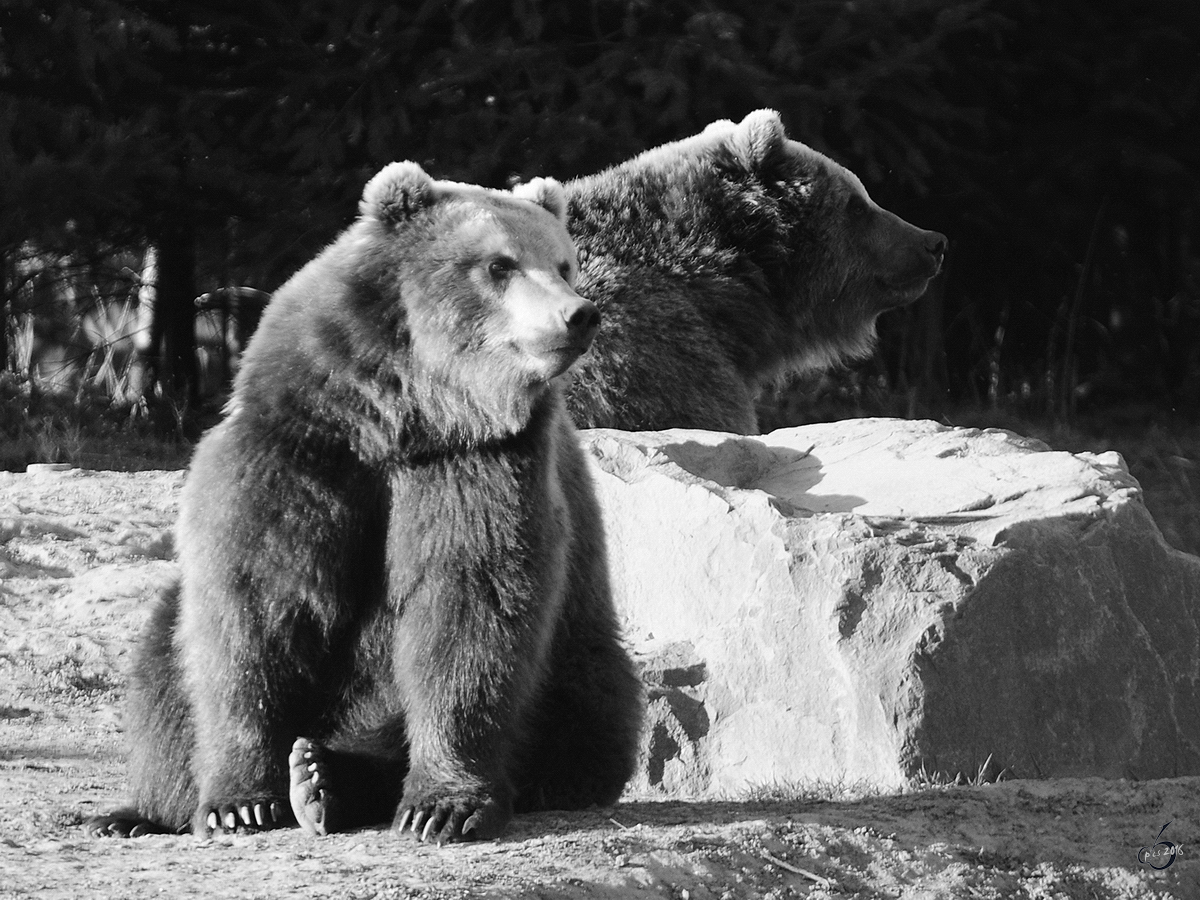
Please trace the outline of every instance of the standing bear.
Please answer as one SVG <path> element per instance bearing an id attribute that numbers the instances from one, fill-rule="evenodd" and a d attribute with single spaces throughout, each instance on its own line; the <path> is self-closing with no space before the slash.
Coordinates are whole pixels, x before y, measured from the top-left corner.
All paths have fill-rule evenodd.
<path id="1" fill-rule="evenodd" d="M 565 227 L 565 199 L 559 183 L 541 179 L 508 193 L 432 179 L 414 163 L 395 163 L 365 186 L 358 222 L 276 293 L 245 356 L 226 419 L 201 440 L 184 488 L 178 534 L 182 581 L 156 606 L 137 652 L 126 719 L 135 807 L 91 820 L 91 833 L 122 835 L 184 829 L 200 835 L 298 824 L 317 835 L 387 821 L 439 842 L 496 836 L 515 811 L 612 803 L 634 769 L 641 721 L 641 686 L 621 642 L 609 591 L 602 528 L 584 457 L 554 380 L 587 350 L 600 324 L 596 308 L 573 290 L 578 264 Z"/>
<path id="2" fill-rule="evenodd" d="M 757 432 L 755 401 L 763 388 L 786 377 L 868 355 L 874 347 L 876 319 L 881 313 L 916 301 L 939 270 L 946 246 L 945 236 L 916 228 L 871 202 L 859 178 L 827 157 L 787 137 L 778 113 L 759 109 L 738 124 L 719 120 L 694 137 L 653 149 L 609 170 L 567 183 L 569 227 L 580 258 L 579 290 L 598 305 L 605 320 L 591 353 L 576 366 L 567 404 L 578 426 L 639 430 L 684 427 L 745 433 Z"/>

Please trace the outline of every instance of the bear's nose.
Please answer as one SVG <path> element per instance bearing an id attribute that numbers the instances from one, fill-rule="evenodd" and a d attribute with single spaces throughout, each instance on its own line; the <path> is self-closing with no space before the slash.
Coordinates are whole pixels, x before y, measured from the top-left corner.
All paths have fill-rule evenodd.
<path id="1" fill-rule="evenodd" d="M 948 239 L 942 234 L 935 232 L 929 232 L 926 239 L 926 250 L 940 263 L 944 255 L 948 245 Z"/>
<path id="2" fill-rule="evenodd" d="M 599 310 L 592 302 L 582 298 L 578 298 L 578 302 L 564 305 L 561 312 L 568 330 L 573 333 L 592 333 L 599 328 L 601 317 Z"/>

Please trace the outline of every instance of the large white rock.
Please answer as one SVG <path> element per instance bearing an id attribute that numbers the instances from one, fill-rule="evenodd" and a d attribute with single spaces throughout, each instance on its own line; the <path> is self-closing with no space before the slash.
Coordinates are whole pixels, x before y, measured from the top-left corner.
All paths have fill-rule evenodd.
<path id="1" fill-rule="evenodd" d="M 605 514 L 616 598 L 650 689 L 650 724 L 642 785 L 689 797 L 738 792 L 750 786 L 813 779 L 865 779 L 895 787 L 920 772 L 975 775 L 987 759 L 1020 775 L 1169 776 L 1200 773 L 1200 559 L 1168 548 L 1141 502 L 1139 488 L 1117 453 L 1069 455 L 1005 431 L 950 428 L 929 422 L 871 419 L 787 429 L 756 437 L 680 430 L 654 433 L 582 432 L 596 460 L 595 476 Z"/>

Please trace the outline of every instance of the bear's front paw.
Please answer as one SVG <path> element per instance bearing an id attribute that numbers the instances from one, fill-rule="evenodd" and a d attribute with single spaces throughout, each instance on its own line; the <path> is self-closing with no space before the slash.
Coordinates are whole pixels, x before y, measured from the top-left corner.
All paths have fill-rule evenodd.
<path id="1" fill-rule="evenodd" d="M 249 799 L 222 801 L 201 804 L 193 818 L 192 833 L 200 838 L 227 833 L 249 833 L 289 826 L 294 823 L 289 803 L 272 798 L 263 797 Z"/>
<path id="2" fill-rule="evenodd" d="M 447 788 L 440 792 L 436 790 L 425 792 L 415 797 L 407 793 L 397 809 L 394 827 L 399 831 L 411 830 L 422 842 L 433 838 L 439 846 L 448 842 L 491 839 L 500 835 L 512 814 L 512 803 L 499 801 L 485 793 Z"/>

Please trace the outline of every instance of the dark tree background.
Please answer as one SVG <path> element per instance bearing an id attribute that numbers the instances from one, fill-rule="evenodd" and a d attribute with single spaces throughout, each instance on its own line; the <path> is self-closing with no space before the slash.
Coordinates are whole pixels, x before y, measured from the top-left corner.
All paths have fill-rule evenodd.
<path id="1" fill-rule="evenodd" d="M 862 366 L 784 396 L 773 414 L 780 422 L 812 417 L 824 397 L 856 411 L 933 415 L 971 404 L 1067 419 L 1078 411 L 1135 407 L 1187 414 L 1200 410 L 1200 11 L 1194 0 L 983 0 L 954 4 L 921 0 L 450 0 L 281 3 L 268 0 L 3 0 L 0 10 L 0 259 L 4 273 L 0 355 L 7 369 L 29 368 L 53 344 L 80 340 L 80 328 L 119 301 L 130 319 L 152 280 L 156 295 L 145 348 L 151 386 L 164 395 L 193 400 L 200 386 L 194 321 L 200 294 L 216 305 L 271 290 L 351 220 L 363 182 L 388 161 L 414 158 L 436 176 L 499 186 L 540 173 L 571 178 L 765 105 L 779 110 L 794 136 L 859 172 L 878 201 L 916 223 L 951 236 L 947 273 L 920 304 L 882 319 L 882 352 Z M 94 378 L 121 333 L 93 326 L 79 378 Z"/>

